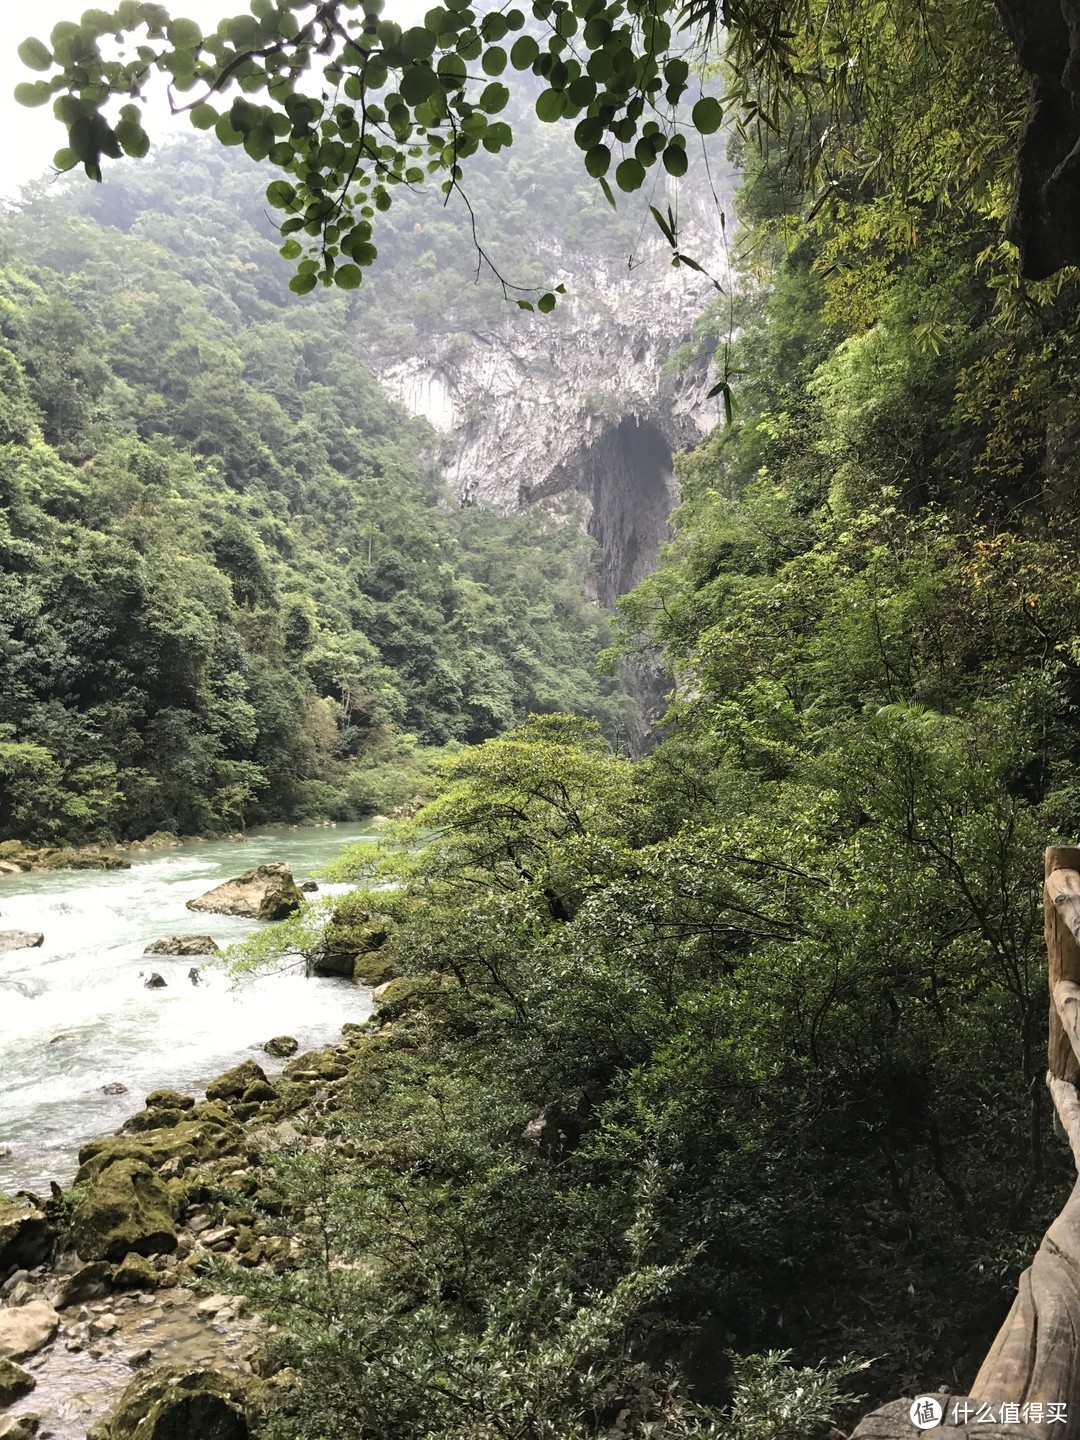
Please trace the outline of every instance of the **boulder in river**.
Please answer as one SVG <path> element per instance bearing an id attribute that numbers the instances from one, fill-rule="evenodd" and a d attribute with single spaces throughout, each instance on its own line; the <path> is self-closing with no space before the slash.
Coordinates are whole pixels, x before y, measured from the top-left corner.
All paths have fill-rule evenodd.
<path id="1" fill-rule="evenodd" d="M 99 1173 L 71 1216 L 71 1237 L 79 1257 L 84 1260 L 121 1260 L 130 1252 L 145 1255 L 173 1252 L 177 1244 L 174 1203 L 166 1184 L 143 1161 L 133 1158 L 117 1160 Z"/>
<path id="2" fill-rule="evenodd" d="M 295 1054 L 299 1048 L 297 1040 L 290 1036 L 277 1036 L 266 1042 L 262 1047 L 265 1053 L 275 1058 L 287 1058 Z"/>
<path id="3" fill-rule="evenodd" d="M 37 1352 L 53 1339 L 59 1326 L 59 1317 L 53 1306 L 43 1299 L 29 1301 L 25 1305 L 0 1309 L 0 1359 L 20 1360 Z"/>
<path id="4" fill-rule="evenodd" d="M 39 1435 L 41 1420 L 39 1416 L 32 1414 L 25 1414 L 18 1416 L 10 1416 L 4 1419 L 0 1419 L 0 1440 L 34 1440 Z"/>
<path id="5" fill-rule="evenodd" d="M 282 861 L 272 861 L 249 870 L 186 903 L 189 910 L 242 916 L 264 920 L 281 920 L 299 909 L 303 898 L 293 880 L 290 867 Z"/>
<path id="6" fill-rule="evenodd" d="M 160 1367 L 135 1377 L 129 1384 L 111 1418 L 90 1430 L 89 1440 L 154 1440 L 248 1440 L 250 1432 L 244 1411 L 242 1395 L 223 1375 L 212 1370 L 187 1371 L 173 1367 Z"/>
<path id="7" fill-rule="evenodd" d="M 167 983 L 158 972 L 152 972 L 144 981 L 144 988 L 167 988 Z"/>
<path id="8" fill-rule="evenodd" d="M 204 935 L 171 935 L 154 940 L 145 946 L 144 954 L 158 956 L 179 956 L 183 957 L 213 955 L 220 955 L 222 952 L 212 937 Z"/>
<path id="9" fill-rule="evenodd" d="M 120 1082 L 109 1082 L 101 1087 L 102 1093 L 110 1096 L 114 1096 L 124 1094 L 128 1092 L 128 1088 Z"/>
<path id="10" fill-rule="evenodd" d="M 8 931 L 0 931 L 0 954 L 4 954 L 15 950 L 40 947 L 43 943 L 44 935 L 40 932 L 30 932 L 18 930 L 10 930 Z"/>

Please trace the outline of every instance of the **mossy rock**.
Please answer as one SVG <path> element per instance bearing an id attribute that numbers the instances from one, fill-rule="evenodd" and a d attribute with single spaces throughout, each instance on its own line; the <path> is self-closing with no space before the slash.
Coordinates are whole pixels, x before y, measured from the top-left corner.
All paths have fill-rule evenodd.
<path id="1" fill-rule="evenodd" d="M 323 1050 L 306 1052 L 292 1060 L 284 1069 L 284 1075 L 289 1078 L 309 1078 L 324 1081 L 332 1081 L 344 1077 L 347 1073 L 347 1067 L 338 1051 L 333 1047 L 327 1047 Z"/>
<path id="2" fill-rule="evenodd" d="M 249 1440 L 250 1431 L 244 1411 L 242 1394 L 217 1373 L 210 1370 L 187 1371 L 162 1367 L 138 1376 L 129 1384 L 113 1414 L 102 1428 L 102 1440 L 156 1440 Z"/>
<path id="3" fill-rule="evenodd" d="M 0 1408 L 7 1407 L 33 1390 L 37 1381 L 34 1376 L 10 1359 L 0 1359 Z"/>
<path id="4" fill-rule="evenodd" d="M 187 1167 L 235 1151 L 242 1141 L 243 1133 L 232 1118 L 224 1112 L 211 1116 L 198 1114 L 198 1108 L 184 1113 L 185 1118 L 172 1125 L 132 1134 L 102 1137 L 84 1146 L 79 1153 L 80 1167 L 76 1179 L 77 1183 L 93 1179 L 113 1164 L 123 1160 L 140 1160 L 155 1170 L 175 1156 Z"/>
<path id="5" fill-rule="evenodd" d="M 399 976 L 379 987 L 379 993 L 375 996 L 380 1018 L 395 1019 L 419 1004 L 422 987 L 418 981 Z"/>
<path id="6" fill-rule="evenodd" d="M 178 1109 L 148 1108 L 128 1118 L 121 1126 L 121 1133 L 141 1133 L 149 1131 L 173 1128 L 185 1120 L 188 1112 Z"/>
<path id="7" fill-rule="evenodd" d="M 71 1222 L 71 1238 L 81 1259 L 121 1261 L 130 1252 L 145 1255 L 172 1252 L 177 1244 L 174 1201 L 165 1184 L 142 1160 L 121 1158 L 101 1172 L 75 1210 Z"/>
<path id="8" fill-rule="evenodd" d="M 299 1048 L 299 1044 L 294 1037 L 285 1035 L 274 1037 L 265 1043 L 263 1047 L 264 1052 L 275 1058 L 287 1058 L 296 1054 Z"/>
<path id="9" fill-rule="evenodd" d="M 130 1251 L 117 1266 L 113 1278 L 114 1287 L 119 1290 L 151 1290 L 158 1287 L 158 1275 L 148 1261 L 140 1254 Z"/>
<path id="10" fill-rule="evenodd" d="M 63 1280 L 55 1304 L 58 1309 L 103 1298 L 112 1291 L 113 1266 L 105 1261 L 93 1261 Z"/>
<path id="11" fill-rule="evenodd" d="M 242 1099 L 245 1104 L 262 1104 L 278 1100 L 278 1094 L 273 1085 L 265 1080 L 253 1082 L 244 1092 Z"/>
<path id="12" fill-rule="evenodd" d="M 43 1262 L 51 1253 L 56 1234 L 55 1229 L 44 1213 L 30 1202 L 0 1194 L 0 1275 L 13 1268 L 32 1269 Z"/>
<path id="13" fill-rule="evenodd" d="M 252 1085 L 258 1083 L 267 1084 L 267 1076 L 253 1060 L 248 1059 L 224 1073 L 206 1087 L 207 1101 L 218 1101 L 239 1100 Z"/>
<path id="14" fill-rule="evenodd" d="M 373 987 L 379 986 L 399 977 L 399 972 L 388 956 L 377 951 L 358 954 L 355 959 L 353 969 L 353 978 L 360 983 Z"/>
<path id="15" fill-rule="evenodd" d="M 145 1097 L 145 1104 L 148 1109 L 178 1110 L 185 1111 L 193 1109 L 196 1103 L 194 1098 L 170 1089 L 159 1089 L 152 1092 Z"/>
<path id="16" fill-rule="evenodd" d="M 9 1417 L 5 1420 L 0 1420 L 0 1440 L 33 1440 L 38 1435 L 42 1421 L 40 1416 L 33 1414 L 25 1414 L 18 1417 Z"/>

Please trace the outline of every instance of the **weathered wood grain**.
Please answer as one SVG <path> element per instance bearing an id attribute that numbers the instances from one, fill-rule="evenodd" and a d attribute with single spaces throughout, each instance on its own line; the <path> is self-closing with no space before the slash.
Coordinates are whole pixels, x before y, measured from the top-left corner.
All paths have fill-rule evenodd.
<path id="1" fill-rule="evenodd" d="M 1057 983 L 1064 980 L 1080 984 L 1080 945 L 1073 930 L 1080 931 L 1080 848 L 1048 847 L 1045 854 L 1044 919 L 1048 959 L 1048 979 L 1051 996 Z M 1054 1077 L 1075 1082 L 1080 1076 L 1080 1062 L 1062 1025 L 1056 1006 L 1051 1006 L 1048 1043 L 1048 1066 Z"/>
<path id="2" fill-rule="evenodd" d="M 972 1398 L 981 1402 L 1064 1403 L 1067 1408 L 1067 1423 L 1052 1426 L 1057 1440 L 1075 1440 L 1080 1434 L 1080 1187 L 1078 1181 L 1064 1209 L 1049 1228 L 1029 1269 L 1022 1274 L 1016 1300 L 971 1388 Z"/>

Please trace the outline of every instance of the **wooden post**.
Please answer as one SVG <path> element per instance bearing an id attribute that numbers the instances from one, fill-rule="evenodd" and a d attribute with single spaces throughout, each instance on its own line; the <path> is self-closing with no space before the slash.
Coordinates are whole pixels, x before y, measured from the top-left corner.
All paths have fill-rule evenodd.
<path id="1" fill-rule="evenodd" d="M 1054 988 L 1061 980 L 1080 984 L 1080 946 L 1068 922 L 1071 918 L 1080 929 L 1080 847 L 1047 847 L 1045 854 L 1044 918 L 1048 958 L 1048 976 L 1051 999 L 1049 1023 L 1048 1064 L 1052 1077 L 1074 1083 L 1080 1078 L 1080 1063 L 1061 1022 L 1054 999 Z"/>

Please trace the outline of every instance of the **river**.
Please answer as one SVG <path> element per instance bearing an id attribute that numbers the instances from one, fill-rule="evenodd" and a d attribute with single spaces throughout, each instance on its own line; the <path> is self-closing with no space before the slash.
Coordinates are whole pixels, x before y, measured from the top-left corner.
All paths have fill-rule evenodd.
<path id="1" fill-rule="evenodd" d="M 261 1052 L 263 1042 L 279 1033 L 295 1036 L 303 1050 L 337 1037 L 343 1022 L 362 1020 L 371 1012 L 370 991 L 347 980 L 287 973 L 234 984 L 223 971 L 202 966 L 198 985 L 187 978 L 195 959 L 143 956 L 144 945 L 168 934 L 211 934 L 223 949 L 258 928 L 259 922 L 187 911 L 185 903 L 228 877 L 273 858 L 288 861 L 298 883 L 337 856 L 344 845 L 379 837 L 362 824 L 331 827 L 280 828 L 251 832 L 245 843 L 194 843 L 145 856 L 131 855 L 131 870 L 58 872 L 0 876 L 0 928 L 43 932 L 43 947 L 0 954 L 0 1190 L 47 1190 L 51 1178 L 66 1186 L 75 1174 L 79 1144 L 113 1129 L 142 1106 L 146 1092 L 163 1087 L 194 1093 L 220 1072 L 251 1054 L 270 1074 L 282 1067 Z M 165 989 L 146 989 L 142 978 L 155 970 L 167 981 Z M 102 1087 L 118 1083 L 127 1087 L 125 1094 L 107 1095 Z"/>

